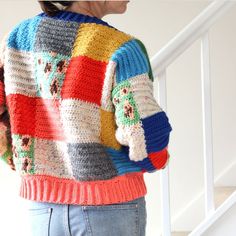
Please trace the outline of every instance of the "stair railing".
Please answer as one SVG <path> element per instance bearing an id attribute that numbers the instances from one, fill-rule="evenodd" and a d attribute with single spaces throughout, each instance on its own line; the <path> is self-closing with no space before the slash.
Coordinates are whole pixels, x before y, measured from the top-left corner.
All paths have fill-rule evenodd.
<path id="1" fill-rule="evenodd" d="M 208 33 L 212 25 L 232 7 L 235 5 L 235 1 L 218 0 L 214 0 L 196 17 L 173 38 L 160 50 L 151 58 L 151 64 L 154 76 L 158 78 L 158 101 L 162 108 L 167 112 L 166 70 L 171 63 L 191 46 L 196 40 L 201 39 L 201 73 L 202 95 L 202 108 L 203 130 L 204 165 L 205 197 L 205 219 L 215 212 L 214 199 L 214 183 L 213 160 L 212 131 L 212 116 L 211 93 L 210 59 L 209 52 L 209 40 Z M 169 165 L 166 168 L 160 171 L 162 210 L 161 208 L 162 216 L 162 236 L 171 236 L 170 198 L 169 183 Z"/>

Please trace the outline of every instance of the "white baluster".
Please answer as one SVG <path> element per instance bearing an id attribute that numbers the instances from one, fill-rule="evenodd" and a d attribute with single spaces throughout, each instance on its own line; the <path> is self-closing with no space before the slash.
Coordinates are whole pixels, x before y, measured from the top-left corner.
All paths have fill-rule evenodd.
<path id="1" fill-rule="evenodd" d="M 162 223 L 162 236 L 171 236 L 171 232 L 170 211 L 170 201 L 169 180 L 169 166 L 167 165 L 164 169 L 160 171 L 160 175 L 161 195 L 161 203 Z M 167 107 L 167 99 L 166 92 L 167 94 L 166 81 L 166 72 L 164 69 L 158 76 L 158 103 L 166 113 Z"/>
<path id="2" fill-rule="evenodd" d="M 203 135 L 204 161 L 204 167 L 205 189 L 205 215 L 206 217 L 210 214 L 214 212 L 215 208 L 214 203 L 214 181 L 213 162 L 213 158 L 212 135 L 212 117 L 211 92 L 210 69 L 209 43 L 208 31 L 202 36 L 201 43 L 201 71 L 202 93 L 202 101 Z"/>

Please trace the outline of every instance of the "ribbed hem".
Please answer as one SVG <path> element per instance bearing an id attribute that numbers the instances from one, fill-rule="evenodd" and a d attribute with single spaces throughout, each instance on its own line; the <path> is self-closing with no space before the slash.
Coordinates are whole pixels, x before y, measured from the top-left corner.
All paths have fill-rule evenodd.
<path id="1" fill-rule="evenodd" d="M 109 180 L 89 181 L 85 181 L 81 182 L 70 179 L 65 179 L 42 175 L 32 175 L 22 176 L 21 180 L 20 191 L 19 196 L 29 200 L 43 202 L 48 202 L 62 204 L 69 204 L 92 205 L 102 205 L 111 204 L 129 201 L 146 195 L 147 191 L 144 179 L 143 172 L 132 172 Z"/>

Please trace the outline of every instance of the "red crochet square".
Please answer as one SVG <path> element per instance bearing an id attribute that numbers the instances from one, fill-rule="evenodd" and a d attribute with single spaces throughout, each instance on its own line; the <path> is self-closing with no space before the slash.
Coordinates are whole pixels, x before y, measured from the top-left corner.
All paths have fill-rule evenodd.
<path id="1" fill-rule="evenodd" d="M 86 56 L 79 56 L 77 57 L 73 57 L 70 62 L 67 69 L 64 81 L 62 86 L 61 95 L 62 99 L 71 98 L 76 98 L 101 105 L 102 88 L 103 86 L 105 75 L 107 63 L 105 62 L 97 61 Z"/>
<path id="2" fill-rule="evenodd" d="M 164 148 L 164 149 L 158 152 L 149 153 L 148 156 L 152 164 L 156 169 L 160 169 L 164 166 L 168 159 L 168 157 L 169 157 L 167 148 Z"/>
<path id="3" fill-rule="evenodd" d="M 11 120 L 11 132 L 14 134 L 27 134 L 36 137 L 45 139 L 64 140 L 64 135 L 61 121 L 60 117 L 59 106 L 59 100 L 45 99 L 33 97 L 29 97 L 24 95 L 18 94 L 11 94 L 7 96 L 7 102 L 9 105 L 9 112 Z"/>

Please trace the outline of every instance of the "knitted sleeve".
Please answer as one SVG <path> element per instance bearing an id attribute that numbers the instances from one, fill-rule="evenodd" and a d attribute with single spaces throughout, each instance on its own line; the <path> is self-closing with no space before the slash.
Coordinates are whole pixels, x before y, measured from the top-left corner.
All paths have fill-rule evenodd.
<path id="1" fill-rule="evenodd" d="M 142 168 L 143 172 L 147 172 L 151 173 L 163 168 L 167 165 L 169 158 L 168 145 L 170 133 L 172 129 L 166 114 L 156 101 L 153 94 L 153 75 L 148 54 L 144 44 L 138 39 L 134 38 L 119 47 L 112 57 L 112 60 L 116 62 L 112 91 L 112 102 L 114 106 L 115 119 L 117 127 L 115 135 L 118 141 L 128 153 L 130 160 Z"/>
<path id="2" fill-rule="evenodd" d="M 5 35 L 1 42 L 0 49 L 0 157 L 3 161 L 9 165 L 12 170 L 15 170 L 15 166 L 13 161 L 12 150 L 11 138 L 10 125 L 9 114 L 7 109 L 6 100 L 5 90 L 4 81 L 4 54 L 6 43 L 6 38 L 7 36 Z"/>

